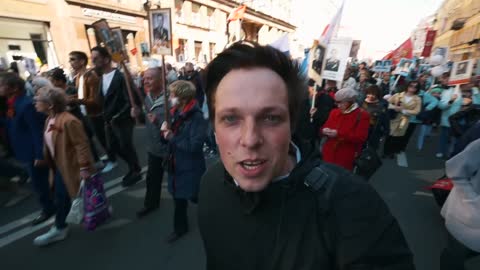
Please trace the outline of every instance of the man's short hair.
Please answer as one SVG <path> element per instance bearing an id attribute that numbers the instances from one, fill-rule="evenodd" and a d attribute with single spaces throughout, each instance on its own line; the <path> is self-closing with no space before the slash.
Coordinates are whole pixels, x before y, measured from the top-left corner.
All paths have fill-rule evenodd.
<path id="1" fill-rule="evenodd" d="M 301 75 L 299 66 L 293 62 L 282 52 L 270 46 L 262 46 L 256 43 L 237 42 L 221 53 L 206 67 L 205 76 L 206 87 L 205 90 L 210 118 L 213 123 L 215 116 L 215 95 L 220 81 L 231 71 L 241 69 L 266 68 L 271 70 L 280 76 L 287 88 L 288 102 L 291 126 L 293 131 L 301 102 L 306 94 L 306 79 Z"/>
<path id="2" fill-rule="evenodd" d="M 106 48 L 98 46 L 95 47 L 91 49 L 91 52 L 96 51 L 97 51 L 101 57 L 109 59 L 111 61 L 112 59 L 110 54 Z"/>
<path id="3" fill-rule="evenodd" d="M 79 60 L 83 60 L 85 62 L 85 66 L 88 62 L 88 58 L 86 54 L 84 52 L 80 51 L 73 51 L 68 54 L 75 57 Z"/>
<path id="4" fill-rule="evenodd" d="M 63 69 L 59 68 L 53 68 L 49 73 L 49 77 L 55 80 L 65 82 L 65 83 L 67 82 L 67 78 L 65 74 Z"/>
<path id="5" fill-rule="evenodd" d="M 5 85 L 9 88 L 17 89 L 20 93 L 25 91 L 25 81 L 21 78 L 16 73 L 12 72 L 4 72 L 0 74 L 0 84 L 4 84 Z"/>

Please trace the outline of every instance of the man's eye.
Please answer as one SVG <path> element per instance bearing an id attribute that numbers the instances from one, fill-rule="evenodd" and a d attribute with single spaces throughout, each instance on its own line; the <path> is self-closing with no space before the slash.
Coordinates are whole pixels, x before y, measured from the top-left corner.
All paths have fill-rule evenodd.
<path id="1" fill-rule="evenodd" d="M 267 115 L 264 117 L 264 121 L 270 123 L 277 123 L 281 121 L 281 117 L 277 115 Z"/>
<path id="2" fill-rule="evenodd" d="M 222 119 L 222 121 L 228 124 L 235 123 L 233 122 L 237 121 L 238 118 L 235 116 L 232 115 L 228 116 L 224 116 Z"/>

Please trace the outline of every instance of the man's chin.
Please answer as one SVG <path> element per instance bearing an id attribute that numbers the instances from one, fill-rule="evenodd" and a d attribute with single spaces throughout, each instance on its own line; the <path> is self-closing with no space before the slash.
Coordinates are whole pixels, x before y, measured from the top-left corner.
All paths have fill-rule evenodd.
<path id="1" fill-rule="evenodd" d="M 270 182 L 271 181 L 261 180 L 241 180 L 236 182 L 238 183 L 238 184 L 241 189 L 246 192 L 259 192 L 263 190 L 267 187 Z"/>

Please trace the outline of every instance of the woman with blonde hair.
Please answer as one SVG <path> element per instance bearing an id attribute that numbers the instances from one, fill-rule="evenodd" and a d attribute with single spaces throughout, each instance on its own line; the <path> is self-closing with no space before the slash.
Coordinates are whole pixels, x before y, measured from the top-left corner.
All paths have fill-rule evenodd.
<path id="1" fill-rule="evenodd" d="M 66 111 L 67 103 L 66 97 L 63 90 L 55 87 L 45 87 L 38 90 L 35 97 L 35 107 L 37 111 L 48 115 L 44 133 L 44 154 L 46 163 L 55 173 L 54 181 L 56 213 L 55 225 L 46 233 L 34 239 L 34 244 L 38 246 L 42 246 L 65 239 L 68 232 L 67 225 L 65 221 L 71 206 L 71 199 L 77 196 L 80 186 L 81 179 L 87 179 L 96 172 L 88 140 L 83 127 L 81 121 Z"/>
<path id="2" fill-rule="evenodd" d="M 199 106 L 195 98 L 196 94 L 196 90 L 195 85 L 188 81 L 180 80 L 172 83 L 169 87 L 170 92 L 171 112 L 171 126 L 164 122 L 161 128 L 164 139 L 168 141 L 169 146 L 168 169 L 168 190 L 173 196 L 175 205 L 174 220 L 174 231 L 167 239 L 168 243 L 173 243 L 188 232 L 188 223 L 187 214 L 188 200 L 197 203 L 200 180 L 206 169 L 205 160 L 203 153 L 203 144 L 206 138 L 207 127 L 207 123 Z"/>

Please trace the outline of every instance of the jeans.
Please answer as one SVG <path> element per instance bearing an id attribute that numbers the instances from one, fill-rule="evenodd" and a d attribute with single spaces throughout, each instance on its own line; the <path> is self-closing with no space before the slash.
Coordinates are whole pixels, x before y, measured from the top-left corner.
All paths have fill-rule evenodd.
<path id="1" fill-rule="evenodd" d="M 440 132 L 440 136 L 439 143 L 437 151 L 437 153 L 440 153 L 447 157 L 449 153 L 449 149 L 450 143 L 449 145 L 450 133 L 450 127 L 443 127 L 442 125 Z"/>
<path id="2" fill-rule="evenodd" d="M 430 125 L 421 125 L 417 140 L 417 148 L 418 150 L 422 150 L 424 145 L 425 137 L 431 134 L 432 126 Z"/>
<path id="3" fill-rule="evenodd" d="M 55 174 L 54 185 L 55 183 L 55 198 L 56 212 L 55 225 L 57 229 L 63 229 L 67 227 L 67 225 L 65 221 L 71 207 L 71 200 L 65 186 L 64 181 L 58 169 Z"/>
<path id="4" fill-rule="evenodd" d="M 21 166 L 18 165 L 10 160 L 9 160 L 5 158 L 0 158 L 0 176 L 5 177 L 11 178 L 17 176 L 24 176 L 28 174 L 27 170 Z"/>
<path id="5" fill-rule="evenodd" d="M 146 193 L 144 203 L 145 208 L 159 208 L 162 187 L 163 177 L 164 172 L 163 163 L 164 159 L 156 156 L 150 153 L 148 155 L 148 170 L 146 176 Z"/>
<path id="6" fill-rule="evenodd" d="M 187 231 L 188 233 L 188 219 L 187 215 L 188 201 L 185 199 L 179 199 L 175 198 L 174 201 L 175 205 L 174 216 L 174 231 L 177 235 L 181 235 L 186 233 Z"/>
<path id="7" fill-rule="evenodd" d="M 49 168 L 38 168 L 33 166 L 33 161 L 25 165 L 27 165 L 28 172 L 31 178 L 33 188 L 37 196 L 41 206 L 44 214 L 49 215 L 53 214 L 55 211 L 55 206 L 53 201 L 51 195 L 48 178 L 49 174 Z"/>

